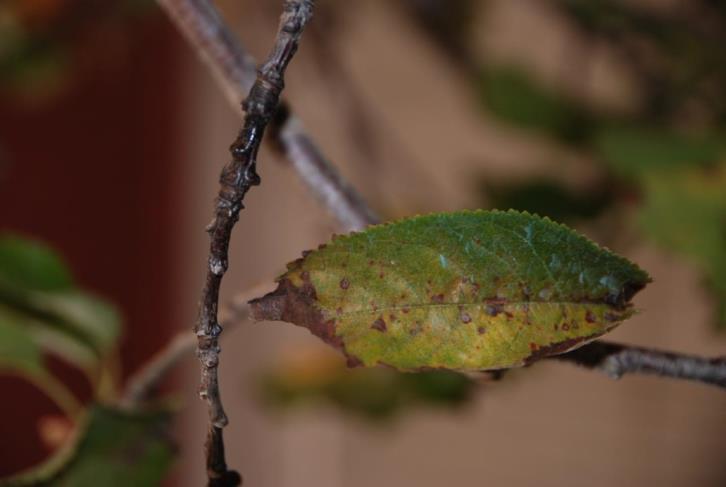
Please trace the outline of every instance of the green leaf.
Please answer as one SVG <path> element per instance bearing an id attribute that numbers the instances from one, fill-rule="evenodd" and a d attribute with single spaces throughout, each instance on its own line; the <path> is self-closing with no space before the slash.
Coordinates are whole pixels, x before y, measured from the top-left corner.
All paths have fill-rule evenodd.
<path id="1" fill-rule="evenodd" d="M 120 320 L 115 310 L 103 301 L 73 287 L 70 273 L 59 257 L 45 246 L 39 243 L 13 236 L 2 236 L 0 240 L 0 318 L 6 326 L 10 326 L 19 350 L 28 350 L 31 343 L 39 356 L 45 351 L 49 351 L 84 371 L 93 383 L 98 376 L 100 367 L 109 353 L 115 349 L 120 330 Z M 35 364 L 33 372 L 29 368 L 30 362 L 24 363 L 22 368 L 14 367 L 15 372 L 20 371 L 48 394 L 68 404 L 69 395 L 63 392 L 63 388 L 51 375 L 40 361 Z M 0 348 L 0 363 L 16 362 L 12 347 Z"/>
<path id="2" fill-rule="evenodd" d="M 36 375 L 44 372 L 42 352 L 30 336 L 18 325 L 7 319 L 6 315 L 0 314 L 0 370 L 8 370 L 17 371 L 24 374 Z"/>
<path id="3" fill-rule="evenodd" d="M 680 167 L 709 165 L 717 162 L 725 153 L 726 146 L 723 140 L 715 136 L 689 136 L 666 130 L 636 126 L 621 126 L 601 129 L 594 138 L 594 146 L 596 151 L 607 165 L 618 175 L 630 178 L 637 178 L 655 170 L 671 170 Z"/>
<path id="4" fill-rule="evenodd" d="M 7 313 L 0 306 L 0 373 L 10 373 L 24 378 L 35 385 L 43 391 L 63 410 L 68 414 L 75 414 L 80 408 L 79 403 L 69 390 L 53 376 L 46 369 L 41 348 L 27 331 L 11 314 Z"/>
<path id="5" fill-rule="evenodd" d="M 160 484 L 173 459 L 173 450 L 167 433 L 170 413 L 166 410 L 146 413 L 121 411 L 96 405 L 89 412 L 85 423 L 76 438 L 44 464 L 30 471 L 0 483 L 9 486 L 66 486 L 70 487 L 103 486 L 113 487 L 140 486 L 156 486 Z"/>
<path id="6" fill-rule="evenodd" d="M 632 314 L 630 298 L 650 281 L 648 275 L 632 263 L 600 247 L 563 226 L 546 219 L 513 211 L 467 211 L 420 216 L 370 228 L 363 232 L 338 238 L 288 265 L 288 272 L 279 278 L 277 290 L 250 303 L 256 320 L 285 320 L 302 326 L 343 351 L 351 364 L 386 364 L 401 370 L 436 368 L 459 370 L 492 370 L 524 365 L 545 356 L 568 351 L 607 332 Z"/>
<path id="7" fill-rule="evenodd" d="M 707 170 L 699 168 L 656 173 L 648 175 L 643 181 L 644 202 L 639 215 L 639 221 L 645 233 L 662 246 L 685 256 L 703 272 L 717 300 L 720 310 L 718 322 L 721 326 L 726 328 L 726 164 L 722 164 L 718 167 Z"/>
<path id="8" fill-rule="evenodd" d="M 56 291 L 67 290 L 72 287 L 72 280 L 70 272 L 58 255 L 46 246 L 35 241 L 9 235 L 0 235 L 0 279 L 7 284 L 11 283 L 15 286 L 30 290 L 47 291 Z"/>
<path id="9" fill-rule="evenodd" d="M 539 85 L 525 73 L 515 68 L 503 67 L 501 68 L 488 68 L 479 78 L 479 92 L 485 107 L 494 115 L 505 122 L 527 129 L 542 132 L 568 142 L 577 142 L 583 140 L 589 132 L 592 120 L 586 110 L 571 100 Z"/>
<path id="10" fill-rule="evenodd" d="M 29 306 L 32 313 L 44 316 L 55 326 L 96 350 L 101 356 L 115 346 L 120 332 L 120 318 L 115 308 L 101 299 L 83 292 L 72 291 L 61 293 L 31 293 L 26 296 L 26 302 Z"/>

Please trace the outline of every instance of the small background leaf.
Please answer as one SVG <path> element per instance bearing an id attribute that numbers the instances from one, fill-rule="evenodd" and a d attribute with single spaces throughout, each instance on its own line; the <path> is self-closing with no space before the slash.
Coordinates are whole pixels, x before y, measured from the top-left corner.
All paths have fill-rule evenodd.
<path id="1" fill-rule="evenodd" d="M 146 486 L 158 486 L 172 462 L 174 452 L 167 431 L 170 415 L 169 410 L 145 413 L 121 411 L 100 406 L 90 408 L 84 427 L 74 444 L 69 444 L 43 465 L 31 471 L 8 480 L 2 485 L 13 486 L 25 486 L 38 485 L 78 487 L 105 486 L 111 487 Z"/>
<path id="2" fill-rule="evenodd" d="M 405 374 L 389 368 L 361 368 L 349 370 L 339 356 L 320 352 L 315 354 L 309 353 L 295 357 L 288 357 L 277 367 L 265 373 L 261 379 L 260 388 L 266 403 L 276 407 L 289 408 L 321 403 L 331 404 L 342 412 L 347 412 L 367 420 L 376 421 L 388 420 L 402 412 L 409 412 L 418 406 L 439 407 L 453 407 L 462 406 L 468 402 L 477 387 L 476 382 L 464 375 L 449 371 L 426 371 L 415 374 Z"/>
<path id="3" fill-rule="evenodd" d="M 58 255 L 40 243 L 10 235 L 0 236 L 0 325 L 6 340 L 0 351 L 0 366 L 7 372 L 20 374 L 45 391 L 69 413 L 77 408 L 76 401 L 63 385 L 46 369 L 43 354 L 49 351 L 83 371 L 94 386 L 100 384 L 99 378 L 108 379 L 105 368 L 109 358 L 115 354 L 120 328 L 120 319 L 113 307 L 101 300 L 75 288 L 69 271 Z M 105 380 L 104 394 L 116 388 Z"/>

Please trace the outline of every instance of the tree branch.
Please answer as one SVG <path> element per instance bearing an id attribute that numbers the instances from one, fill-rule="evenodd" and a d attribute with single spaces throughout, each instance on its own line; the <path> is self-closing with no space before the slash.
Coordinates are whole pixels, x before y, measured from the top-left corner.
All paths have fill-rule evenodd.
<path id="1" fill-rule="evenodd" d="M 296 50 L 305 25 L 312 18 L 313 0 L 285 0 L 274 46 L 266 62 L 259 70 L 256 80 L 243 104 L 245 114 L 243 127 L 230 149 L 232 160 L 223 170 L 220 179 L 220 190 L 215 205 L 215 217 L 207 229 L 211 240 L 206 279 L 202 294 L 198 319 L 195 329 L 198 341 L 197 354 L 201 363 L 201 376 L 200 397 L 206 400 L 208 406 L 209 424 L 206 446 L 207 474 L 210 486 L 240 485 L 240 475 L 226 467 L 222 429 L 229 423 L 221 402 L 217 373 L 220 348 L 218 342 L 222 330 L 217 317 L 220 285 L 228 266 L 228 251 L 232 230 L 243 207 L 244 196 L 252 186 L 259 185 L 260 179 L 256 171 L 256 159 L 265 129 L 274 116 L 284 84 L 284 73 Z"/>
<path id="2" fill-rule="evenodd" d="M 191 356 L 197 345 L 197 337 L 185 331 L 179 333 L 174 337 L 146 363 L 128 379 L 120 406 L 131 409 L 141 406 L 146 400 L 150 399 L 165 376 L 181 361 Z M 270 281 L 263 283 L 237 294 L 219 313 L 219 321 L 224 329 L 246 320 L 249 316 L 249 308 L 248 301 L 269 291 L 271 286 Z"/>
<path id="3" fill-rule="evenodd" d="M 726 388 L 726 357 L 720 357 L 712 359 L 620 344 L 604 341 L 595 341 L 568 353 L 554 357 L 560 360 L 572 362 L 583 367 L 602 372 L 614 379 L 618 379 L 626 374 L 637 373 L 647 374 L 701 382 Z"/>
<path id="4" fill-rule="evenodd" d="M 284 154 L 300 177 L 314 195 L 337 219 L 345 230 L 358 230 L 379 220 L 352 186 L 348 184 L 327 160 L 303 127 L 299 119 L 292 114 L 288 106 L 283 102 L 270 126 L 273 147 Z M 236 108 L 239 100 L 243 98 L 256 79 L 255 62 L 221 19 L 220 15 L 208 0 L 157 0 L 213 74 L 229 102 Z"/>

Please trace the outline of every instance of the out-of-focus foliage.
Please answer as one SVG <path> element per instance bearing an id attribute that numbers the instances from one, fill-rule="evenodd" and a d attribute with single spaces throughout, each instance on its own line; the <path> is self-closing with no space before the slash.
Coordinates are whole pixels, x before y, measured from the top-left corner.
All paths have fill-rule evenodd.
<path id="1" fill-rule="evenodd" d="M 154 4 L 151 0 L 124 0 L 118 1 L 94 0 L 6 0 L 0 3 L 0 90 L 24 99 L 45 99 L 63 91 L 75 79 L 76 75 L 103 67 L 114 69 L 113 64 L 122 64 L 123 53 L 131 38 L 130 26 Z"/>
<path id="2" fill-rule="evenodd" d="M 511 126 L 552 139 L 598 167 L 603 193 L 613 197 L 592 202 L 580 199 L 560 185 L 543 184 L 540 179 L 521 179 L 520 187 L 486 178 L 488 190 L 485 200 L 494 207 L 512 206 L 559 218 L 584 219 L 598 216 L 610 206 L 619 210 L 630 207 L 639 213 L 638 228 L 643 236 L 697 264 L 721 311 L 714 313 L 720 325 L 726 327 L 726 295 L 723 284 L 726 280 L 726 270 L 723 265 L 724 239 L 723 196 L 726 192 L 726 181 L 722 176 L 726 162 L 726 67 L 723 61 L 723 47 L 726 43 L 726 2 L 698 0 L 649 5 L 618 0 L 543 0 L 542 4 L 571 27 L 577 38 L 580 65 L 587 65 L 588 48 L 594 53 L 605 45 L 627 71 L 637 97 L 626 112 L 605 111 L 581 96 L 569 98 L 562 88 L 540 82 L 536 73 L 520 63 L 517 69 L 483 59 L 467 59 L 463 70 L 471 75 L 472 84 L 487 114 Z M 440 28 L 430 38 L 449 50 L 454 43 L 439 40 L 447 24 L 438 19 L 430 5 L 423 8 L 418 3 L 447 4 L 443 1 L 402 0 L 418 13 L 412 18 L 420 25 L 438 24 Z M 471 28 L 452 34 L 459 44 L 475 43 Z M 465 41 L 460 38 L 462 32 L 468 33 Z M 574 62 L 563 57 L 563 64 Z"/>
<path id="3" fill-rule="evenodd" d="M 503 121 L 529 130 L 538 131 L 560 140 L 573 143 L 577 142 L 588 136 L 593 124 L 587 110 L 566 97 L 551 90 L 544 88 L 521 70 L 513 67 L 489 67 L 485 69 L 478 81 L 478 86 L 484 105 L 489 112 Z"/>
<path id="4" fill-rule="evenodd" d="M 109 373 L 106 362 L 114 353 L 120 330 L 120 323 L 116 311 L 105 302 L 76 288 L 73 284 L 70 272 L 55 253 L 41 244 L 14 236 L 0 236 L 0 331 L 4 337 L 0 359 L 0 369 L 18 373 L 44 387 L 49 394 L 66 405 L 72 396 L 47 370 L 42 359 L 44 353 L 53 353 L 83 371 L 94 386 Z"/>
<path id="5" fill-rule="evenodd" d="M 726 138 L 708 134 L 687 135 L 675 131 L 634 125 L 605 128 L 598 131 L 594 140 L 595 151 L 600 158 L 615 175 L 639 183 L 652 174 L 685 166 L 714 166 L 726 160 Z"/>
<path id="6" fill-rule="evenodd" d="M 327 403 L 341 410 L 369 420 L 390 420 L 402 411 L 410 411 L 417 406 L 442 407 L 453 407 L 465 405 L 474 393 L 477 383 L 465 375 L 447 371 L 426 371 L 413 374 L 401 373 L 389 368 L 368 368 L 348 369 L 340 357 L 328 351 L 316 351 L 288 356 L 277 366 L 264 374 L 260 382 L 260 390 L 265 401 L 272 406 L 286 408 L 323 403 Z"/>
<path id="7" fill-rule="evenodd" d="M 596 218 L 611 205 L 616 196 L 614 185 L 605 184 L 601 186 L 584 190 L 575 190 L 558 181 L 543 179 L 531 179 L 520 182 L 496 182 L 486 181 L 483 185 L 482 189 L 491 207 L 496 208 L 509 208 L 547 216 L 556 221 L 572 223 L 580 220 Z"/>
<path id="8" fill-rule="evenodd" d="M 173 460 L 174 450 L 166 430 L 170 417 L 170 411 L 162 410 L 151 412 L 129 412 L 95 405 L 86 414 L 75 433 L 76 437 L 70 440 L 59 453 L 44 464 L 30 472 L 19 475 L 4 482 L 8 486 L 63 486 L 72 487 L 99 486 L 118 487 L 159 485 Z"/>
<path id="9" fill-rule="evenodd" d="M 84 407 L 69 388 L 51 371 L 46 360 L 47 355 L 54 355 L 84 373 L 92 388 L 94 401 L 111 404 L 118 400 L 119 380 L 115 366 L 120 326 L 120 320 L 115 310 L 104 301 L 77 288 L 69 270 L 56 253 L 40 243 L 12 235 L 0 235 L 0 373 L 17 375 L 31 382 L 55 402 L 75 427 L 75 440 L 63 446 L 46 463 L 19 479 L 12 480 L 9 485 L 35 485 L 41 479 L 48 485 L 90 486 L 95 485 L 156 485 L 169 464 L 171 451 L 162 433 L 169 411 L 161 411 L 157 414 L 142 414 L 131 411 L 123 413 L 98 406 Z"/>
<path id="10" fill-rule="evenodd" d="M 722 164 L 714 168 L 683 169 L 651 174 L 644 178 L 644 202 L 639 215 L 641 226 L 648 235 L 664 246 L 686 257 L 701 270 L 717 301 L 720 322 L 726 324 L 726 165 Z"/>

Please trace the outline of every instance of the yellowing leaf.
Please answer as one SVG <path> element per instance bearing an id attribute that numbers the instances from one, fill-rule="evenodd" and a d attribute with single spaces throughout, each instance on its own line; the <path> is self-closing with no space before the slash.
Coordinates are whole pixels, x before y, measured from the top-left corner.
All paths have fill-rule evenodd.
<path id="1" fill-rule="evenodd" d="M 527 213 L 491 211 L 467 211 L 427 215 L 373 227 L 363 232 L 337 238 L 289 265 L 275 291 L 250 303 L 257 319 L 288 321 L 304 327 L 327 342 L 343 350 L 351 364 L 373 365 L 386 364 L 403 371 L 436 368 L 459 370 L 494 370 L 524 365 L 542 357 L 571 350 L 609 331 L 632 313 L 629 301 L 650 280 L 647 274 L 632 263 L 600 247 L 562 225 Z"/>

